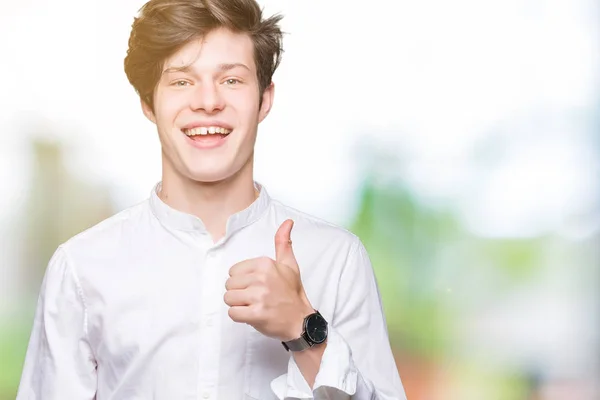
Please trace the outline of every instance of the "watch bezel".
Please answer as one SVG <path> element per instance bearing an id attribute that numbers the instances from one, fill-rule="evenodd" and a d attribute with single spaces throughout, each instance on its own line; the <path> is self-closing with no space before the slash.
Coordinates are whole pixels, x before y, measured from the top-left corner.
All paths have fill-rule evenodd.
<path id="1" fill-rule="evenodd" d="M 316 312 L 307 316 L 304 321 L 304 330 L 303 335 L 309 344 L 312 346 L 312 344 L 320 344 L 326 341 L 328 336 L 328 324 L 324 317 L 317 310 Z M 309 325 L 311 322 L 320 324 L 325 332 L 325 334 L 322 340 L 316 340 L 309 334 L 310 330 L 309 329 Z"/>

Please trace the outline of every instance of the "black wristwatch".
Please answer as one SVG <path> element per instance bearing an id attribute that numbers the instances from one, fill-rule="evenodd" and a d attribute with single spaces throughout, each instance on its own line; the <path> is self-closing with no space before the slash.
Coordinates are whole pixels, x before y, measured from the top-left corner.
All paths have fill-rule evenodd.
<path id="1" fill-rule="evenodd" d="M 321 344 L 327 339 L 328 331 L 328 323 L 316 309 L 315 312 L 305 317 L 303 325 L 303 332 L 299 338 L 284 342 L 281 343 L 287 351 L 302 351 L 312 347 L 317 344 Z"/>

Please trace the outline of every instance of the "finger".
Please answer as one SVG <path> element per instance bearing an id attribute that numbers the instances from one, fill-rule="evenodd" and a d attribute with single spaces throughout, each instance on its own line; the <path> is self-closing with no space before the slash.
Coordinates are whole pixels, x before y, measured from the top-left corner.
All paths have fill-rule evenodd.
<path id="1" fill-rule="evenodd" d="M 229 270 L 229 276 L 235 276 L 240 275 L 249 274 L 253 272 L 257 269 L 257 264 L 256 259 L 247 259 L 249 260 L 244 260 L 233 265 Z"/>
<path id="2" fill-rule="evenodd" d="M 248 306 L 234 306 L 229 308 L 228 313 L 229 317 L 234 321 L 239 323 L 243 323 L 252 324 L 255 320 L 255 315 L 253 307 Z"/>
<path id="3" fill-rule="evenodd" d="M 293 252 L 291 240 L 291 231 L 294 224 L 294 220 L 288 219 L 281 225 L 276 233 L 275 238 L 276 261 L 290 266 L 294 266 L 296 264 L 296 260 Z"/>
<path id="4" fill-rule="evenodd" d="M 240 290 L 248 288 L 248 287 L 258 280 L 254 273 L 249 273 L 247 274 L 243 274 L 230 276 L 226 281 L 225 286 L 227 290 Z"/>
<path id="5" fill-rule="evenodd" d="M 240 306 L 247 306 L 253 303 L 249 291 L 245 290 L 228 290 L 224 295 L 224 301 L 227 305 L 231 307 Z"/>

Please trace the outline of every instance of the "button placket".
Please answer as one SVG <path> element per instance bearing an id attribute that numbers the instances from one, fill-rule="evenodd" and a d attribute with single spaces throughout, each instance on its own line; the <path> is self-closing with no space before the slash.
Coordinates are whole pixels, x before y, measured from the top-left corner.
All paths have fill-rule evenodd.
<path id="1" fill-rule="evenodd" d="M 220 326 L 218 314 L 220 304 L 219 301 L 222 296 L 218 293 L 219 285 L 219 265 L 220 257 L 217 249 L 209 249 L 205 256 L 205 263 L 203 270 L 201 285 L 201 298 L 200 296 L 202 315 L 201 313 L 200 347 L 199 393 L 202 398 L 215 398 L 214 388 L 217 386 L 218 378 L 220 351 Z"/>

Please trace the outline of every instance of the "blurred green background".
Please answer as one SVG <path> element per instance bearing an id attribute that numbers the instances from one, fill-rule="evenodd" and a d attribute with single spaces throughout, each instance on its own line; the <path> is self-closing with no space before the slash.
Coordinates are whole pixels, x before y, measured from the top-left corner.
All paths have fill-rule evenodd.
<path id="1" fill-rule="evenodd" d="M 600 399 L 600 165 L 599 6 L 594 1 L 477 1 L 371 2 L 369 8 L 334 0 L 317 2 L 261 1 L 268 13 L 283 12 L 286 36 L 284 62 L 275 77 L 277 96 L 273 114 L 261 125 L 256 152 L 256 177 L 276 199 L 350 229 L 364 241 L 378 277 L 395 358 L 409 399 L 511 400 Z M 0 211 L 0 400 L 15 398 L 42 276 L 50 256 L 61 242 L 116 212 L 144 199 L 160 178 L 159 149 L 154 127 L 144 120 L 136 98 L 121 69 L 131 20 L 143 1 L 54 1 L 8 2 L 0 19 L 0 48 L 10 61 L 0 67 L 6 86 L 0 94 L 0 178 L 3 182 Z"/>

